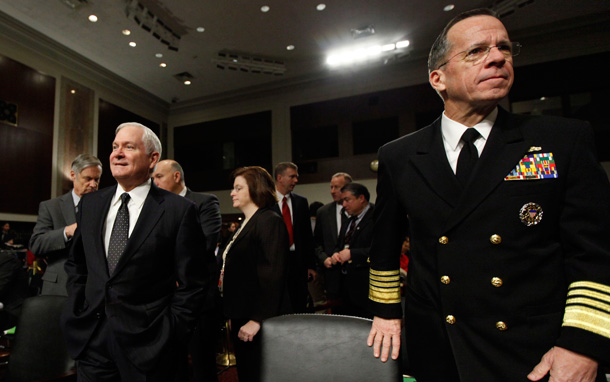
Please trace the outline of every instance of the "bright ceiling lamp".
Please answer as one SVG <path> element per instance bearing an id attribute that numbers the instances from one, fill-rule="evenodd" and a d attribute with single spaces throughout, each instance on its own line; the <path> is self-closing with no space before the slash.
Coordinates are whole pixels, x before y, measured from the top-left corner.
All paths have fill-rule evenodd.
<path id="1" fill-rule="evenodd" d="M 404 40 L 394 43 L 373 46 L 366 48 L 348 49 L 331 53 L 327 57 L 326 62 L 329 66 L 334 67 L 353 65 L 361 64 L 375 60 L 387 54 L 389 54 L 396 50 L 403 50 L 409 46 L 409 40 Z"/>

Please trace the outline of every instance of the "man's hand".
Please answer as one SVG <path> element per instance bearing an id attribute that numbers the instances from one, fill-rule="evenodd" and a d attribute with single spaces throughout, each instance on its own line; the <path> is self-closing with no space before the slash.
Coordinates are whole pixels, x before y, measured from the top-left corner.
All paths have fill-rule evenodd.
<path id="1" fill-rule="evenodd" d="M 544 377 L 547 373 L 550 374 L 549 382 L 594 382 L 597 375 L 598 363 L 594 360 L 588 357 L 560 347 L 555 346 L 548 351 L 542 358 L 541 362 L 537 364 L 527 377 L 532 381 L 537 381 Z"/>
<path id="2" fill-rule="evenodd" d="M 77 227 L 77 223 L 74 223 L 70 225 L 65 227 L 64 231 L 68 239 L 72 238 Z"/>
<path id="3" fill-rule="evenodd" d="M 350 260 L 351 258 L 351 253 L 349 249 L 344 249 L 339 252 L 334 254 L 333 255 L 333 259 L 334 261 L 342 264 Z"/>
<path id="4" fill-rule="evenodd" d="M 238 338 L 243 341 L 246 342 L 253 341 L 254 336 L 258 333 L 261 327 L 260 323 L 256 321 L 250 320 L 245 325 L 241 327 L 238 334 Z"/>
<path id="5" fill-rule="evenodd" d="M 391 357 L 395 360 L 399 357 L 401 338 L 400 340 L 401 326 L 401 319 L 385 319 L 378 317 L 374 317 L 373 323 L 367 341 L 368 347 L 373 346 L 374 355 L 377 359 L 381 356 L 380 360 L 385 363 L 388 359 L 389 352 L 392 348 Z"/>
<path id="6" fill-rule="evenodd" d="M 324 266 L 329 269 L 334 265 L 336 264 L 336 261 L 331 257 L 327 257 L 324 261 Z"/>
<path id="7" fill-rule="evenodd" d="M 308 269 L 308 281 L 315 281 L 317 278 L 317 272 L 313 269 Z"/>

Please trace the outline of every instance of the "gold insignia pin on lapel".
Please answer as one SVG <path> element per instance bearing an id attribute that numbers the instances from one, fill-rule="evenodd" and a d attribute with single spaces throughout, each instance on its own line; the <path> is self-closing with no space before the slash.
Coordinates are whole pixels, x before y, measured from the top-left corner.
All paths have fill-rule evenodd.
<path id="1" fill-rule="evenodd" d="M 531 146 L 528 151 L 528 152 L 532 153 L 530 152 L 537 152 L 542 151 L 542 147 L 535 146 Z"/>

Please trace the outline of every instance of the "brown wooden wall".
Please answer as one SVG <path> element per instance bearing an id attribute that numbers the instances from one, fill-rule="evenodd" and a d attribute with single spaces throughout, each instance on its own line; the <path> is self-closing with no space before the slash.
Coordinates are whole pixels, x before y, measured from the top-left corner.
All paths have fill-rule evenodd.
<path id="1" fill-rule="evenodd" d="M 0 120 L 0 187 L 1 191 L 0 204 L 0 212 L 23 214 L 37 214 L 39 203 L 51 197 L 53 127 L 56 78 L 41 73 L 29 67 L 0 55 L 0 100 L 17 106 L 18 119 L 15 125 Z"/>

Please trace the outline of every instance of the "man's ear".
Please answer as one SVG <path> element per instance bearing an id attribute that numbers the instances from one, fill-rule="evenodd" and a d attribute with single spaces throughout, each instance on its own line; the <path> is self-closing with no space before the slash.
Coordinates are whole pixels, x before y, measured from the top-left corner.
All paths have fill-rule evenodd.
<path id="1" fill-rule="evenodd" d="M 174 183 L 179 184 L 177 183 L 181 183 L 181 176 L 179 171 L 175 171 L 173 176 L 174 180 Z"/>
<path id="2" fill-rule="evenodd" d="M 70 178 L 73 182 L 75 179 L 76 175 L 74 171 L 72 170 L 70 170 Z"/>
<path id="3" fill-rule="evenodd" d="M 157 152 L 152 152 L 150 155 L 151 160 L 150 169 L 153 170 L 159 161 L 160 157 L 160 154 Z"/>
<path id="4" fill-rule="evenodd" d="M 429 73 L 429 81 L 432 87 L 440 94 L 440 93 L 445 91 L 446 90 L 446 86 L 445 82 L 446 78 L 445 73 L 442 69 L 437 69 Z"/>

